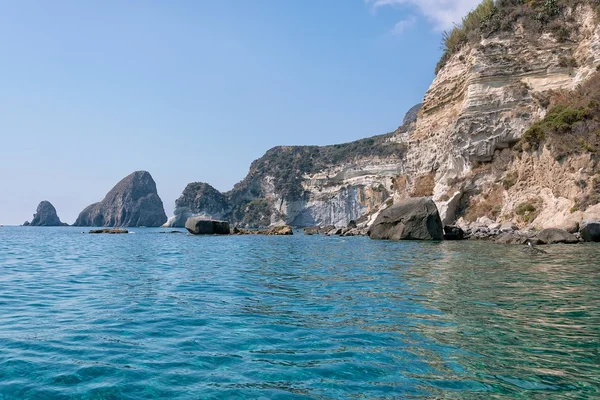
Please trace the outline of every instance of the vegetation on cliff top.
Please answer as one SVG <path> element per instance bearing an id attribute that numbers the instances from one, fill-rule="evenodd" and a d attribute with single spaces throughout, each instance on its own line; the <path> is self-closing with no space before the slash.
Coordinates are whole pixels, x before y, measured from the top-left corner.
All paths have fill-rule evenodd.
<path id="1" fill-rule="evenodd" d="M 468 43 L 476 43 L 480 41 L 482 36 L 487 37 L 495 33 L 509 32 L 513 30 L 516 24 L 522 25 L 525 33 L 538 34 L 544 31 L 551 31 L 558 41 L 565 41 L 569 38 L 570 32 L 574 28 L 573 16 L 566 12 L 581 4 L 588 4 L 600 10 L 600 0 L 484 0 L 478 6 L 462 19 L 461 23 L 455 26 L 452 30 L 444 32 L 442 40 L 443 54 L 435 69 L 436 75 L 447 62 L 451 56 L 459 51 Z"/>
<path id="2" fill-rule="evenodd" d="M 249 175 L 241 182 L 235 186 L 232 192 L 247 186 L 250 182 L 266 175 L 273 176 L 273 183 L 275 191 L 285 199 L 297 199 L 302 197 L 303 193 L 302 183 L 304 174 L 312 174 L 337 164 L 350 163 L 354 161 L 370 157 L 384 157 L 401 156 L 406 149 L 405 144 L 389 141 L 393 134 L 389 133 L 381 135 L 346 143 L 326 146 L 278 146 L 267 151 L 264 156 L 254 161 L 251 166 Z"/>

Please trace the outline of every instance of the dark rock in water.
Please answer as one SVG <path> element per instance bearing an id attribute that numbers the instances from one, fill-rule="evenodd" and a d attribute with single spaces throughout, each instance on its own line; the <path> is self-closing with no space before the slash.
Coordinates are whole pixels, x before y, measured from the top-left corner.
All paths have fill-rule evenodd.
<path id="1" fill-rule="evenodd" d="M 580 234 L 582 239 L 587 242 L 600 242 L 600 220 L 584 220 L 580 225 Z"/>
<path id="2" fill-rule="evenodd" d="M 162 201 L 158 195 L 155 182 L 150 174 L 145 171 L 136 171 L 123 179 L 112 188 L 101 202 L 92 204 L 84 209 L 79 215 L 73 226 L 135 226 L 158 227 L 164 224 L 167 220 Z"/>
<path id="3" fill-rule="evenodd" d="M 22 226 L 30 226 L 30 222 L 29 221 L 25 221 Z"/>
<path id="4" fill-rule="evenodd" d="M 58 216 L 55 208 L 50 202 L 46 201 L 41 201 L 38 206 L 32 220 L 29 224 L 31 226 L 63 226 L 68 225 L 61 222 Z"/>
<path id="5" fill-rule="evenodd" d="M 444 239 L 447 240 L 464 240 L 465 238 L 465 232 L 460 227 L 456 226 L 446 225 L 448 226 L 444 226 Z"/>
<path id="6" fill-rule="evenodd" d="M 191 217 L 186 221 L 185 228 L 191 233 L 197 235 L 225 235 L 230 234 L 229 222 L 225 221 L 220 221 L 207 219 L 199 217 Z"/>
<path id="7" fill-rule="evenodd" d="M 495 238 L 495 243 L 506 244 L 518 244 L 522 245 L 527 243 L 530 239 L 529 237 L 522 234 L 518 232 L 506 232 L 501 234 Z"/>
<path id="8" fill-rule="evenodd" d="M 182 234 L 186 232 L 175 230 L 171 230 L 173 231 L 167 231 L 159 232 L 162 234 Z"/>
<path id="9" fill-rule="evenodd" d="M 536 247 L 529 242 L 527 246 L 523 247 L 520 251 L 531 255 L 540 254 L 547 254 L 547 252 L 543 250 Z"/>
<path id="10" fill-rule="evenodd" d="M 87 233 L 94 234 L 125 234 L 129 232 L 125 229 L 110 228 L 106 228 L 104 229 L 91 230 Z"/>
<path id="11" fill-rule="evenodd" d="M 340 235 L 344 232 L 344 228 L 338 228 L 334 227 L 331 229 L 324 233 L 329 236 Z"/>
<path id="12" fill-rule="evenodd" d="M 436 205 L 430 198 L 424 197 L 406 199 L 386 209 L 380 213 L 369 230 L 368 235 L 373 239 L 410 240 L 443 240 L 443 229 L 441 220 Z"/>
<path id="13" fill-rule="evenodd" d="M 349 222 L 347 226 L 348 229 L 353 229 L 357 228 L 357 224 L 356 221 L 353 220 L 349 221 Z"/>
<path id="14" fill-rule="evenodd" d="M 314 226 L 316 227 L 308 227 L 303 230 L 305 235 L 316 235 L 320 233 L 319 230 L 321 228 Z"/>
<path id="15" fill-rule="evenodd" d="M 293 229 L 289 226 L 286 225 L 282 226 L 277 226 L 269 228 L 265 230 L 251 230 L 242 228 L 234 227 L 231 232 L 232 234 L 241 235 L 268 235 L 272 236 L 285 235 L 293 235 Z"/>
<path id="16" fill-rule="evenodd" d="M 351 229 L 345 229 L 341 235 L 342 236 L 346 237 L 355 236 L 366 236 L 367 234 L 367 228 L 353 228 Z"/>
<path id="17" fill-rule="evenodd" d="M 577 243 L 579 242 L 578 238 L 574 235 L 562 229 L 554 228 L 547 228 L 549 229 L 544 229 L 539 232 L 536 237 L 541 244 L 570 243 Z"/>

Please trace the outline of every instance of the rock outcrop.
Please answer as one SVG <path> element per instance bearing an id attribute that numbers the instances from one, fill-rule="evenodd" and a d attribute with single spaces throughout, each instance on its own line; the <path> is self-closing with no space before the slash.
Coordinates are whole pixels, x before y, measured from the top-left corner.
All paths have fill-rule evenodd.
<path id="1" fill-rule="evenodd" d="M 201 217 L 189 217 L 185 224 L 185 227 L 189 233 L 196 235 L 226 235 L 230 233 L 230 229 L 228 221 L 221 221 L 208 219 Z"/>
<path id="2" fill-rule="evenodd" d="M 443 223 L 451 223 L 460 216 L 471 222 L 481 216 L 487 216 L 499 222 L 511 221 L 522 227 L 532 224 L 537 229 L 564 225 L 569 219 L 578 222 L 585 218 L 585 208 L 598 202 L 598 186 L 593 183 L 598 168 L 591 141 L 577 139 L 567 143 L 574 150 L 567 153 L 557 146 L 543 144 L 536 148 L 529 146 L 517 147 L 529 127 L 546 116 L 555 101 L 553 97 L 557 92 L 573 90 L 583 83 L 583 88 L 598 86 L 597 80 L 586 84 L 594 75 L 600 62 L 600 31 L 594 1 L 582 1 L 575 7 L 563 6 L 544 25 L 536 21 L 537 15 L 545 15 L 539 9 L 541 2 L 517 5 L 513 2 L 495 2 L 494 19 L 505 19 L 506 24 L 484 32 L 470 31 L 470 41 L 448 57 L 426 94 L 414 130 L 409 137 L 404 166 L 409 187 L 416 187 L 420 176 L 433 175 L 433 198 L 439 208 Z M 580 205 L 577 200 L 590 196 L 594 202 Z M 551 26 L 562 26 L 560 36 Z M 521 15 L 520 19 L 510 20 L 510 15 Z M 572 98 L 586 98 L 578 94 Z"/>
<path id="3" fill-rule="evenodd" d="M 241 235 L 255 235 L 278 236 L 284 236 L 293 235 L 293 231 L 291 227 L 286 225 L 281 226 L 274 226 L 270 228 L 266 229 L 249 230 L 247 229 L 235 227 L 231 231 L 232 234 Z"/>
<path id="4" fill-rule="evenodd" d="M 565 230 L 556 228 L 547 228 L 540 231 L 536 236 L 540 244 L 571 243 L 578 243 L 579 239 L 574 235 L 570 233 Z"/>
<path id="5" fill-rule="evenodd" d="M 33 216 L 32 221 L 27 223 L 28 226 L 66 226 L 67 224 L 60 221 L 55 208 L 50 202 L 46 201 L 41 201 L 37 207 L 36 212 Z"/>
<path id="6" fill-rule="evenodd" d="M 220 192 L 207 183 L 199 182 L 195 182 L 187 185 L 179 198 L 175 201 L 175 207 L 174 216 L 170 217 L 165 226 L 174 227 L 184 227 L 188 218 L 193 217 L 201 217 L 208 219 L 222 220 L 227 218 L 230 213 L 230 206 L 226 197 Z"/>
<path id="7" fill-rule="evenodd" d="M 124 229 L 110 228 L 104 228 L 106 229 L 101 229 L 91 230 L 87 233 L 92 234 L 125 234 L 129 233 L 128 230 Z"/>
<path id="8" fill-rule="evenodd" d="M 380 213 L 373 224 L 370 228 L 368 234 L 371 239 L 412 240 L 443 240 L 443 226 L 435 203 L 430 198 L 409 198 L 387 209 Z"/>
<path id="9" fill-rule="evenodd" d="M 391 202 L 396 178 L 403 170 L 401 158 L 406 149 L 405 144 L 391 139 L 400 132 L 407 136 L 414 124 L 420 104 L 407 112 L 403 125 L 394 132 L 352 142 L 328 146 L 278 146 L 267 151 L 265 155 L 252 163 L 248 175 L 231 190 L 225 193 L 220 193 L 206 183 L 193 183 L 188 185 L 176 203 L 175 215 L 169 219 L 168 226 L 180 226 L 189 216 L 203 216 L 209 218 L 226 219 L 236 226 L 257 228 L 285 224 L 302 227 L 331 225 L 344 226 L 380 209 L 385 201 Z"/>
<path id="10" fill-rule="evenodd" d="M 167 220 L 162 201 L 158 195 L 155 182 L 149 172 L 143 171 L 137 171 L 124 178 L 113 187 L 102 201 L 86 207 L 79 215 L 73 226 L 120 226 L 133 227 L 137 226 L 158 227 L 164 224 Z"/>
<path id="11" fill-rule="evenodd" d="M 587 242 L 600 242 L 600 220 L 586 220 L 581 223 L 580 229 L 580 234 L 582 239 Z"/>

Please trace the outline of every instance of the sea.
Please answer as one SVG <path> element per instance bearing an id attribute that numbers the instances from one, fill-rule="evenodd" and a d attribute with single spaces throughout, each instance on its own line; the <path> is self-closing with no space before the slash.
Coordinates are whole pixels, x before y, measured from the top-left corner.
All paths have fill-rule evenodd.
<path id="1" fill-rule="evenodd" d="M 304 236 L 300 230 L 292 236 L 194 236 L 160 228 L 132 228 L 126 235 L 89 235 L 86 228 L 0 227 L 0 400 L 13 399 L 600 399 L 600 244 L 556 245 L 546 247 L 547 254 L 532 255 L 521 252 L 520 247 L 472 241 L 455 242 L 375 241 L 365 237 Z"/>

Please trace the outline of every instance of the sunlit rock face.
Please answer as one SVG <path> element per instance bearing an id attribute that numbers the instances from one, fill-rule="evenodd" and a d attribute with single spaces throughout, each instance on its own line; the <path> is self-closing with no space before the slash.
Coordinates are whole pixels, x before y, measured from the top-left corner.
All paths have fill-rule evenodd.
<path id="1" fill-rule="evenodd" d="M 31 226 L 63 226 L 67 224 L 61 222 L 60 218 L 58 217 L 57 212 L 55 208 L 50 202 L 46 201 L 41 201 L 38 206 L 32 220 L 28 225 Z"/>
<path id="2" fill-rule="evenodd" d="M 403 124 L 394 132 L 349 143 L 327 146 L 279 146 L 268 150 L 264 156 L 254 161 L 247 176 L 226 194 L 199 189 L 194 195 L 183 195 L 171 223 L 181 227 L 188 216 L 197 215 L 230 220 L 234 225 L 255 227 L 287 224 L 299 226 L 328 225 L 344 226 L 353 219 L 363 226 L 371 224 L 380 212 L 403 199 L 411 197 L 433 197 L 443 224 L 461 223 L 483 217 L 496 222 L 511 221 L 520 227 L 529 226 L 540 228 L 571 225 L 585 218 L 596 218 L 597 206 L 592 202 L 577 210 L 577 197 L 593 198 L 597 160 L 593 154 L 575 153 L 559 161 L 548 149 L 518 152 L 513 148 L 527 129 L 547 114 L 550 94 L 557 90 L 572 90 L 595 74 L 600 63 L 600 30 L 595 9 L 585 4 L 563 10 L 571 25 L 566 40 L 560 40 L 549 30 L 534 35 L 517 22 L 512 30 L 483 36 L 478 40 L 472 41 L 450 57 L 438 73 L 424 97 L 423 102 L 407 112 Z M 536 210 L 521 213 L 522 208 Z"/>
<path id="3" fill-rule="evenodd" d="M 124 178 L 112 188 L 101 202 L 95 203 L 85 208 L 79 215 L 73 226 L 135 226 L 158 227 L 164 224 L 167 220 L 162 201 L 158 195 L 155 181 L 147 171 L 137 171 Z"/>
<path id="4" fill-rule="evenodd" d="M 504 192 L 500 211 L 496 218 L 500 220 L 513 219 L 516 206 L 525 202 L 533 196 L 541 196 L 544 210 L 534 222 L 536 228 L 563 222 L 573 205 L 574 197 L 582 191 L 576 185 L 580 167 L 593 173 L 597 165 L 586 156 L 573 158 L 562 162 L 562 166 L 548 154 L 542 150 L 532 156 L 508 150 L 534 122 L 542 118 L 547 111 L 547 98 L 551 91 L 573 89 L 587 80 L 595 72 L 600 60 L 600 33 L 595 12 L 591 7 L 585 6 L 571 11 L 578 28 L 573 29 L 569 40 L 559 42 L 551 33 L 545 33 L 533 38 L 518 26 L 510 34 L 490 36 L 473 45 L 467 45 L 458 53 L 452 56 L 438 74 L 426 94 L 414 129 L 408 139 L 408 147 L 403 164 L 410 183 L 414 184 L 416 176 L 431 173 L 435 174 L 434 199 L 438 205 L 443 222 L 448 223 L 455 219 L 460 197 L 477 192 L 487 192 L 487 187 L 501 181 L 508 171 L 520 170 L 520 181 L 528 182 Z M 561 189 L 556 191 L 554 182 L 561 182 Z M 563 215 L 551 220 L 551 215 Z"/>

